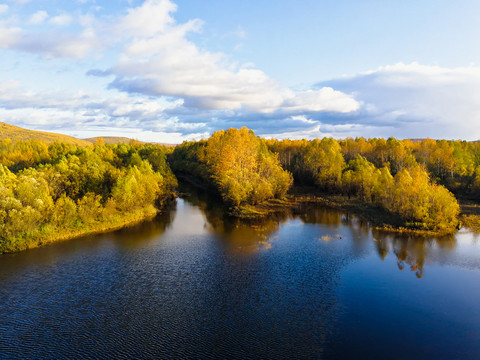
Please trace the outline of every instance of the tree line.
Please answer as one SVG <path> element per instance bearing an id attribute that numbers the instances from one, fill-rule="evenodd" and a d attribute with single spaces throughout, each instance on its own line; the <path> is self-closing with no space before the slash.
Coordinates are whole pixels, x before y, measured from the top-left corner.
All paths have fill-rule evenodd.
<path id="1" fill-rule="evenodd" d="M 35 140 L 22 141 L 0 140 L 0 252 L 25 248 L 35 243 L 115 226 L 154 213 L 174 192 L 177 181 L 174 174 L 191 176 L 216 191 L 231 208 L 237 209 L 245 205 L 259 204 L 266 200 L 285 197 L 292 184 L 314 186 L 325 193 L 340 194 L 366 202 L 402 217 L 409 227 L 447 232 L 454 230 L 458 223 L 459 206 L 453 194 L 466 198 L 480 200 L 480 144 L 475 142 L 435 140 L 428 139 L 417 141 L 413 140 L 349 138 L 340 141 L 330 138 L 310 140 L 268 140 L 257 137 L 251 129 L 243 128 L 215 132 L 210 138 L 198 141 L 187 141 L 172 149 L 152 144 L 104 144 L 100 141 L 90 147 L 84 147 L 58 142 L 50 144 Z"/>
<path id="2" fill-rule="evenodd" d="M 458 224 L 459 205 L 453 194 L 444 186 L 439 184 L 441 180 L 434 177 L 436 173 L 428 172 L 428 166 L 435 162 L 433 156 L 427 159 L 425 163 L 417 161 L 415 149 L 422 148 L 422 142 L 415 144 L 410 141 L 399 141 L 393 138 L 387 139 L 348 139 L 340 141 L 330 138 L 311 140 L 268 140 L 267 142 L 271 150 L 277 153 L 284 168 L 292 172 L 296 182 L 305 185 L 314 185 L 324 191 L 358 198 L 402 217 L 407 225 L 414 228 L 447 232 L 453 231 Z M 431 174 L 437 181 L 431 179 Z"/>
<path id="3" fill-rule="evenodd" d="M 448 142 L 439 141 L 434 150 L 427 153 L 424 149 L 430 147 L 433 140 L 419 142 L 377 139 L 348 139 L 340 141 L 330 138 L 307 140 L 267 140 L 259 138 L 250 130 L 243 128 L 216 132 L 207 140 L 185 142 L 176 148 L 170 156 L 173 171 L 185 173 L 195 177 L 217 191 L 228 204 L 235 208 L 247 204 L 257 204 L 267 199 L 283 197 L 292 185 L 292 178 L 298 185 L 312 185 L 326 193 L 336 193 L 356 198 L 400 216 L 408 227 L 445 232 L 453 231 L 458 224 L 459 205 L 452 193 L 444 185 L 449 185 L 449 179 L 457 174 L 454 170 L 446 171 Z"/>

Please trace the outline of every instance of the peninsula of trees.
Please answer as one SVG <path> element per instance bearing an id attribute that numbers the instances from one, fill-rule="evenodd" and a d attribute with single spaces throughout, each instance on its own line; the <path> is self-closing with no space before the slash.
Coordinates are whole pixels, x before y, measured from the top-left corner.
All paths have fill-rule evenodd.
<path id="1" fill-rule="evenodd" d="M 215 132 L 209 139 L 185 142 L 172 149 L 153 144 L 140 143 L 104 144 L 100 138 L 96 145 L 3 138 L 0 142 L 0 253 L 19 250 L 61 238 L 67 238 L 86 233 L 116 228 L 155 214 L 174 194 L 177 182 L 174 174 L 191 179 L 219 194 L 234 215 L 242 214 L 242 208 L 259 205 L 267 200 L 280 202 L 287 197 L 292 186 L 309 188 L 328 196 L 333 194 L 365 203 L 379 210 L 401 218 L 405 227 L 442 233 L 454 232 L 459 224 L 459 205 L 456 198 L 480 201 L 480 144 L 475 142 L 435 140 L 428 139 L 416 141 L 407 140 L 350 138 L 338 141 L 331 138 L 311 140 L 288 140 L 262 139 L 246 128 Z"/>
<path id="2" fill-rule="evenodd" d="M 107 145 L 99 144 L 89 147 L 79 147 L 75 145 L 55 142 L 49 145 L 42 141 L 33 140 L 13 142 L 9 139 L 0 141 L 0 253 L 21 250 L 55 240 L 117 228 L 156 214 L 157 210 L 171 197 L 176 184 L 176 179 L 167 164 L 165 152 L 162 147 L 149 144 L 137 145 Z"/>
<path id="3" fill-rule="evenodd" d="M 247 204 L 257 204 L 267 199 L 284 197 L 293 183 L 292 175 L 283 169 L 276 155 L 269 150 L 265 141 L 255 136 L 252 130 L 241 128 L 215 132 L 209 139 L 196 142 L 185 142 L 174 150 L 171 156 L 171 162 L 174 172 L 184 172 L 196 177 L 206 184 L 211 186 L 219 192 L 225 202 L 235 208 Z"/>
<path id="4" fill-rule="evenodd" d="M 426 160 L 420 157 L 421 151 L 428 143 L 401 142 L 394 139 L 349 139 L 339 142 L 331 138 L 310 141 L 268 140 L 257 138 L 250 129 L 244 128 L 215 132 L 210 139 L 197 142 L 185 142 L 174 150 L 171 161 L 174 172 L 185 172 L 218 190 L 224 200 L 234 208 L 259 203 L 270 198 L 282 198 L 292 184 L 292 175 L 296 184 L 313 186 L 327 194 L 341 194 L 359 199 L 400 217 L 404 220 L 404 225 L 410 228 L 440 232 L 453 232 L 458 225 L 459 206 L 454 196 L 447 188 L 432 181 L 427 169 L 429 165 L 434 170 L 443 168 L 433 154 Z M 415 155 L 425 161 L 420 164 Z"/>

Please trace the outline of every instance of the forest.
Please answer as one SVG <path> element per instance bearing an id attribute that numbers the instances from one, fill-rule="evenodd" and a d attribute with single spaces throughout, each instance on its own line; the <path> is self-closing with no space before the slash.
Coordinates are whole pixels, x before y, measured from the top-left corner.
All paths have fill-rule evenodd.
<path id="1" fill-rule="evenodd" d="M 0 140 L 0 252 L 20 250 L 58 239 L 116 228 L 154 215 L 174 196 L 178 177 L 187 179 L 219 195 L 233 215 L 239 215 L 246 206 L 257 206 L 269 201 L 281 202 L 293 198 L 289 191 L 293 188 L 313 189 L 324 196 L 334 195 L 364 203 L 386 213 L 394 214 L 403 220 L 403 226 L 411 229 L 450 233 L 459 227 L 460 206 L 457 200 L 476 202 L 480 201 L 480 144 L 476 142 L 436 140 L 429 139 L 413 140 L 349 138 L 342 140 L 327 138 L 311 140 L 287 140 L 263 139 L 247 128 L 235 129 L 216 131 L 210 138 L 197 141 L 187 141 L 173 148 L 145 143 L 104 144 L 101 138 L 94 145 L 88 146 L 58 142 L 48 143 L 37 140 Z"/>
<path id="2" fill-rule="evenodd" d="M 45 142 L 34 140 L 12 142 L 10 139 L 0 140 L 0 253 L 21 250 L 55 240 L 72 237 L 82 234 L 117 228 L 155 214 L 172 195 L 176 184 L 176 179 L 166 162 L 166 150 L 162 147 L 150 144 L 140 145 L 103 145 L 100 140 L 95 146 L 85 147 L 56 142 L 49 145 Z"/>
<path id="3" fill-rule="evenodd" d="M 324 194 L 337 194 L 360 200 L 386 212 L 395 214 L 403 219 L 404 226 L 413 229 L 433 231 L 440 233 L 453 232 L 459 225 L 460 207 L 453 193 L 466 198 L 478 198 L 480 159 L 476 155 L 479 149 L 476 143 L 437 141 L 428 139 L 415 142 L 409 140 L 383 139 L 347 139 L 339 141 L 329 138 L 310 140 L 290 140 L 262 139 L 246 128 L 215 132 L 209 139 L 184 143 L 176 147 L 169 159 L 174 172 L 188 175 L 200 180 L 210 188 L 216 190 L 232 208 L 240 208 L 245 205 L 257 204 L 271 198 L 283 198 L 294 183 L 298 186 L 312 186 Z"/>
<path id="4" fill-rule="evenodd" d="M 268 140 L 269 147 L 278 154 L 283 167 L 292 172 L 296 181 L 302 184 L 314 185 L 328 193 L 339 193 L 349 197 L 354 197 L 400 216 L 404 220 L 406 227 L 443 232 L 452 232 L 458 225 L 459 205 L 451 190 L 464 195 L 474 193 L 474 187 L 468 185 L 467 176 L 460 176 L 453 168 L 445 169 L 447 162 L 447 155 L 453 156 L 453 151 L 446 151 L 444 145 L 448 142 L 439 142 L 439 147 L 433 139 L 414 143 L 408 140 L 400 141 L 393 138 L 387 139 L 348 139 L 341 141 L 329 138 L 310 141 Z M 434 149 L 428 152 L 423 150 L 432 144 Z"/>

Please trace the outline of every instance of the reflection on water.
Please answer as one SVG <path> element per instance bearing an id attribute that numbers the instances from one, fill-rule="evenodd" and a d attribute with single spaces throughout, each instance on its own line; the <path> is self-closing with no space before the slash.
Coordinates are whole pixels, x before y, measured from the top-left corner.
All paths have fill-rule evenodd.
<path id="1" fill-rule="evenodd" d="M 217 235 L 218 239 L 231 251 L 238 253 L 242 253 L 249 254 L 263 249 L 267 249 L 271 246 L 270 242 L 274 237 L 273 235 L 279 228 L 289 217 L 289 213 L 286 212 L 273 215 L 264 219 L 256 220 L 241 220 L 228 216 L 225 208 L 219 200 L 215 201 L 212 195 L 200 192 L 193 187 L 182 183 L 181 192 L 185 194 L 185 201 L 201 209 L 206 220 L 205 225 L 206 230 L 211 233 Z"/>
<path id="2" fill-rule="evenodd" d="M 217 235 L 220 240 L 232 251 L 248 253 L 271 248 L 271 242 L 276 239 L 275 233 L 287 222 L 297 219 L 301 220 L 302 224 L 323 224 L 322 234 L 317 239 L 327 242 L 343 239 L 341 234 L 335 230 L 341 227 L 349 227 L 349 236 L 358 252 L 372 241 L 379 256 L 383 261 L 389 253 L 397 258 L 397 267 L 401 271 L 408 267 L 419 278 L 423 278 L 426 261 L 429 256 L 438 257 L 438 251 L 448 253 L 456 249 L 456 236 L 429 237 L 372 230 L 368 222 L 354 215 L 330 208 L 307 205 L 294 209 L 287 209 L 283 212 L 274 214 L 266 218 L 258 220 L 242 220 L 229 217 L 220 201 L 212 201 L 211 195 L 201 192 L 187 184 L 182 184 L 182 192 L 186 195 L 185 200 L 201 209 L 206 219 L 205 227 L 210 232 Z"/>
<path id="3" fill-rule="evenodd" d="M 152 243 L 169 228 L 176 214 L 176 202 L 173 202 L 170 206 L 169 210 L 159 214 L 153 221 L 148 220 L 144 222 L 121 229 L 111 233 L 109 237 L 120 247 L 130 248 L 134 248 L 138 246 L 143 246 L 149 243 Z M 136 233 L 134 237 L 128 235 L 132 233 Z M 96 235 L 96 237 L 101 237 L 105 235 Z"/>
<path id="4" fill-rule="evenodd" d="M 408 234 L 400 234 L 377 231 L 373 230 L 373 240 L 378 254 L 383 261 L 389 253 L 396 256 L 398 269 L 402 271 L 407 268 L 414 272 L 417 278 L 422 278 L 424 274 L 424 267 L 429 257 L 433 260 L 439 256 L 439 252 L 445 255 L 455 250 L 457 245 L 455 236 L 429 237 L 425 237 Z"/>
<path id="5" fill-rule="evenodd" d="M 356 358 L 477 359 L 480 351 L 480 245 L 475 237 L 466 233 L 444 238 L 426 238 L 374 231 L 361 218 L 332 209 L 308 206 L 283 212 L 261 220 L 242 221 L 227 216 L 221 204 L 208 195 L 186 186 L 180 190 L 186 194 L 168 211 L 154 220 L 111 233 L 82 238 L 24 252 L 0 257 L 0 358 L 60 359 L 65 358 L 82 358 L 149 359 L 154 358 L 209 359 L 285 359 L 302 358 L 349 359 Z"/>

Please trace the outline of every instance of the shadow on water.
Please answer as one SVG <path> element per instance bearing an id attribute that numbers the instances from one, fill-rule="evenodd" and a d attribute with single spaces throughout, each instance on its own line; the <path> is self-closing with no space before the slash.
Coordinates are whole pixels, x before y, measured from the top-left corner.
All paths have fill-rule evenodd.
<path id="1" fill-rule="evenodd" d="M 176 202 L 173 202 L 153 219 L 149 220 L 112 232 L 109 237 L 116 242 L 118 246 L 126 249 L 147 246 L 157 241 L 163 233 L 169 229 L 176 215 Z M 129 236 L 133 234 L 135 236 Z"/>
<path id="2" fill-rule="evenodd" d="M 216 235 L 217 239 L 230 251 L 239 254 L 251 254 L 262 249 L 268 249 L 270 245 L 269 241 L 274 233 L 277 232 L 280 226 L 291 217 L 291 212 L 278 213 L 262 219 L 240 219 L 229 216 L 227 210 L 220 200 L 210 194 L 199 191 L 198 189 L 191 185 L 182 183 L 180 190 L 184 195 L 184 200 L 190 204 L 199 208 L 202 212 L 206 220 L 205 226 L 206 230 L 212 234 Z"/>
<path id="3" fill-rule="evenodd" d="M 344 237 L 350 238 L 355 255 L 360 258 L 372 241 L 380 259 L 384 260 L 389 253 L 396 256 L 398 269 L 402 271 L 407 268 L 411 269 L 419 278 L 423 277 L 425 264 L 431 254 L 440 252 L 446 253 L 454 251 L 457 244 L 455 236 L 432 238 L 372 230 L 368 222 L 354 215 L 329 208 L 307 205 L 294 209 L 287 209 L 283 212 L 277 213 L 262 219 L 247 220 L 234 218 L 228 215 L 225 207 L 219 198 L 212 194 L 201 190 L 187 183 L 180 183 L 180 191 L 184 200 L 192 206 L 199 208 L 205 219 L 204 230 L 217 236 L 218 240 L 230 251 L 239 254 L 252 254 L 261 250 L 268 250 L 278 231 L 283 225 L 290 221 L 300 220 L 303 224 L 322 225 L 320 240 L 328 242 Z M 58 257 L 99 249 L 109 244 L 125 251 L 154 245 L 171 226 L 177 214 L 175 201 L 167 209 L 153 219 L 106 234 L 91 235 L 15 254 L 3 255 L 0 260 L 4 268 L 19 268 L 32 263 L 52 265 Z M 338 233 L 340 228 L 349 230 L 347 235 Z M 189 225 L 187 218 L 185 227 Z"/>
<path id="4" fill-rule="evenodd" d="M 198 298 L 202 300 L 202 306 L 197 308 L 199 320 L 190 325 L 193 333 L 202 333 L 201 339 L 193 338 L 188 349 L 195 348 L 203 357 L 222 358 L 253 358 L 280 359 L 297 357 L 316 358 L 321 357 L 324 351 L 324 345 L 335 330 L 334 325 L 338 303 L 335 292 L 339 272 L 344 264 L 344 253 L 331 251 L 323 254 L 324 245 L 319 241 L 311 241 L 311 237 L 318 238 L 318 228 L 314 223 L 305 226 L 297 214 L 287 211 L 257 220 L 241 220 L 228 216 L 221 203 L 194 188 L 184 184 L 180 190 L 185 194 L 183 201 L 200 209 L 205 220 L 205 228 L 216 240 L 213 252 L 221 255 L 202 272 L 208 275 L 207 287 Z M 340 213 L 327 220 L 333 224 L 327 228 L 333 231 L 341 226 Z M 313 208 L 311 213 L 305 216 L 328 219 L 328 214 Z"/>

